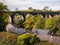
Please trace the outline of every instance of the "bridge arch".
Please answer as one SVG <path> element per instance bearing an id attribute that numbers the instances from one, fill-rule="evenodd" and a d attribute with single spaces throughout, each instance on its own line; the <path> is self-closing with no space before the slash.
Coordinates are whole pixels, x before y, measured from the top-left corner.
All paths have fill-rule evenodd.
<path id="1" fill-rule="evenodd" d="M 16 13 L 17 14 L 22 15 L 25 21 L 25 18 L 28 13 L 29 14 L 34 15 L 41 14 L 44 18 L 46 15 L 46 14 L 51 17 L 52 16 L 56 15 L 57 13 L 59 16 L 60 12 L 19 12 L 13 11 L 13 13 L 12 11 L 10 15 L 11 19 L 11 23 L 15 23 L 13 21 L 13 19 Z"/>

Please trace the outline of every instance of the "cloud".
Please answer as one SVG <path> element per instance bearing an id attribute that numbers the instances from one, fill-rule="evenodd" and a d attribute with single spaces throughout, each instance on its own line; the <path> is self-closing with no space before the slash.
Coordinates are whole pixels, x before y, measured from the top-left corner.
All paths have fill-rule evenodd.
<path id="1" fill-rule="evenodd" d="M 41 9 L 45 6 L 48 6 L 52 8 L 56 9 L 60 9 L 59 7 L 60 5 L 60 0 L 5 0 L 5 2 L 9 9 L 14 10 L 16 8 L 21 9 L 19 10 L 23 9 L 27 9 L 28 7 L 32 7 L 37 9 Z M 56 8 L 54 8 L 54 7 L 55 7 Z"/>
<path id="2" fill-rule="evenodd" d="M 34 0 L 37 2 L 60 2 L 60 0 Z"/>
<path id="3" fill-rule="evenodd" d="M 20 0 L 6 0 L 6 4 L 7 3 L 11 5 L 16 5 L 27 4 L 32 3 L 30 1 Z"/>

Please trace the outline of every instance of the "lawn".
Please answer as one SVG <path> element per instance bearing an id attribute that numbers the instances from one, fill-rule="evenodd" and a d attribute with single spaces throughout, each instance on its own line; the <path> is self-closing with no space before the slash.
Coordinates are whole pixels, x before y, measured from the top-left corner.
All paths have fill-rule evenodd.
<path id="1" fill-rule="evenodd" d="M 0 45 L 17 45 L 17 40 L 16 40 L 18 36 L 18 35 L 6 32 L 0 32 Z"/>

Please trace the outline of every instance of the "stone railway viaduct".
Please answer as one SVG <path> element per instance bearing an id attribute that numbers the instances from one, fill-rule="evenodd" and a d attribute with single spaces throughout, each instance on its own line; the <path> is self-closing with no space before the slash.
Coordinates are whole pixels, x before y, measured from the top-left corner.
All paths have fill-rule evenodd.
<path id="1" fill-rule="evenodd" d="M 41 14 L 44 18 L 47 13 L 48 17 L 49 15 L 53 17 L 53 16 L 57 14 L 58 16 L 60 13 L 60 11 L 52 12 L 48 12 L 36 11 L 31 11 L 33 12 L 29 11 L 31 12 L 23 11 L 0 11 L 1 12 L 10 13 L 11 21 L 13 24 L 13 19 L 16 13 L 17 14 L 22 15 L 24 18 L 25 21 L 25 16 L 28 14 L 34 15 Z"/>

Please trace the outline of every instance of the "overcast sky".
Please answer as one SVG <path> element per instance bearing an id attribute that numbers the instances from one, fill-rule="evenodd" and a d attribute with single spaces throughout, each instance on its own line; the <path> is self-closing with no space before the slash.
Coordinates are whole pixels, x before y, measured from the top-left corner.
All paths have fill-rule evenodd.
<path id="1" fill-rule="evenodd" d="M 17 8 L 20 10 L 24 10 L 29 8 L 27 7 L 31 7 L 37 9 L 42 9 L 46 6 L 47 6 L 51 9 L 56 10 L 60 10 L 60 0 L 5 0 L 5 2 L 4 2 L 8 7 L 9 9 L 14 10 Z"/>

